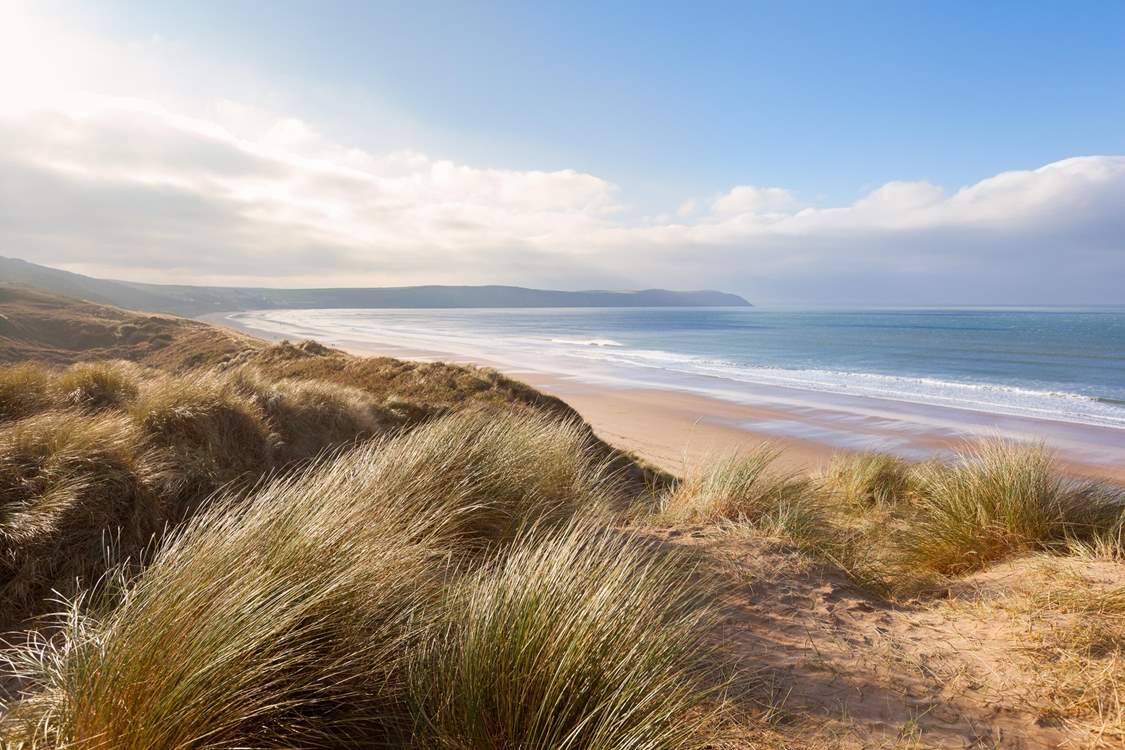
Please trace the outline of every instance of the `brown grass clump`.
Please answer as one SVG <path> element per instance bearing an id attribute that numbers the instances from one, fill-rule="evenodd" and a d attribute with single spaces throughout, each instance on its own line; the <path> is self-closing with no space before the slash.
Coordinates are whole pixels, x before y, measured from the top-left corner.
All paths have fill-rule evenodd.
<path id="1" fill-rule="evenodd" d="M 385 747 L 404 732 L 402 659 L 439 595 L 445 555 L 440 546 L 445 517 L 411 505 L 409 496 L 388 495 L 362 477 L 363 468 L 354 462 L 326 465 L 269 487 L 248 502 L 218 505 L 199 515 L 161 551 L 116 608 L 88 617 L 75 608 L 60 634 L 51 639 L 33 638 L 15 657 L 29 692 L 11 711 L 0 733 L 32 746 L 135 749 L 186 747 Z"/>
<path id="2" fill-rule="evenodd" d="M 525 384 L 507 377 L 493 369 L 433 362 L 406 361 L 387 357 L 354 357 L 311 341 L 294 344 L 284 340 L 258 351 L 248 352 L 231 365 L 250 364 L 272 379 L 316 380 L 361 389 L 381 404 L 396 403 L 402 408 L 417 409 L 429 416 L 473 406 L 491 407 L 530 406 L 562 417 L 573 416 L 574 412 L 561 400 L 544 394 Z"/>
<path id="3" fill-rule="evenodd" d="M 338 447 L 386 433 L 405 421 L 401 416 L 379 405 L 371 395 L 355 387 L 317 381 L 292 379 L 273 381 L 251 367 L 232 371 L 227 377 L 231 388 L 249 397 L 263 413 L 278 437 L 275 454 L 278 462 L 283 464 L 311 457 L 324 450 Z"/>
<path id="4" fill-rule="evenodd" d="M 160 379 L 148 386 L 131 409 L 133 418 L 144 433 L 167 457 L 167 470 L 159 479 L 161 495 L 173 502 L 183 503 L 199 499 L 230 483 L 252 481 L 273 465 L 270 432 L 261 409 L 248 398 L 229 387 L 220 376 L 202 373 L 194 376 Z"/>
<path id="5" fill-rule="evenodd" d="M 52 590 L 73 591 L 76 579 L 99 573 L 110 545 L 123 554 L 132 554 L 149 542 L 164 520 L 159 502 L 150 490 L 148 479 L 159 467 L 158 459 L 147 449 L 142 435 L 126 416 L 92 416 L 71 412 L 47 412 L 0 429 L 0 627 L 10 626 Z"/>
<path id="6" fill-rule="evenodd" d="M 50 397 L 48 393 L 49 375 L 42 367 L 31 364 L 22 364 L 8 367 L 0 367 L 0 423 L 25 417 L 47 408 L 50 403 Z"/>
<path id="7" fill-rule="evenodd" d="M 110 408 L 122 408 L 136 399 L 139 392 L 140 369 L 125 362 L 76 363 L 52 379 L 51 387 L 56 403 L 65 408 L 72 407 L 92 411 Z"/>
<path id="8" fill-rule="evenodd" d="M 1040 709 L 1048 720 L 1082 730 L 1100 740 L 1099 745 L 1109 747 L 1125 742 L 1125 588 L 1096 589 L 1083 580 L 1070 580 L 1068 586 L 1042 592 L 1032 600 L 1039 613 L 1050 612 L 1062 614 L 1064 619 L 1045 627 L 1030 650 L 1034 662 L 1041 701 Z"/>

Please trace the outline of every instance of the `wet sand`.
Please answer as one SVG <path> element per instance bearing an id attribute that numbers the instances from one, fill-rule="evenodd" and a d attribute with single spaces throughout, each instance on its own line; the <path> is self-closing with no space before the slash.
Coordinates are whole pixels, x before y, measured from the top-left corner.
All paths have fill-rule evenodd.
<path id="1" fill-rule="evenodd" d="M 321 339 L 357 355 L 383 355 L 409 359 L 438 360 L 492 367 L 566 401 L 606 440 L 678 475 L 714 455 L 747 450 L 768 440 L 782 449 L 781 464 L 794 471 L 813 471 L 838 451 L 879 450 L 915 459 L 947 457 L 968 440 L 999 434 L 1024 440 L 1046 440 L 1070 473 L 1125 482 L 1125 430 L 1014 417 L 870 398 L 816 394 L 811 401 L 799 390 L 748 386 L 729 400 L 665 387 L 652 388 L 597 382 L 540 367 L 529 368 L 467 356 L 379 343 Z M 283 336 L 248 325 L 246 319 L 213 313 L 203 319 L 261 338 L 279 339 Z"/>

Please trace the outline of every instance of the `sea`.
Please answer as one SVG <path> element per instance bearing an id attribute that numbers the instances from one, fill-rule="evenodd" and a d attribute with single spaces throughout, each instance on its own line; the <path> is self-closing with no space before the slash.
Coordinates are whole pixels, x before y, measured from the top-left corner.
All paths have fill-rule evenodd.
<path id="1" fill-rule="evenodd" d="M 597 382 L 680 389 L 725 398 L 754 401 L 755 385 L 797 392 L 860 397 L 1125 429 L 1125 308 L 937 308 L 855 309 L 710 308 L 332 310 L 278 310 L 236 314 L 252 327 L 295 338 L 311 337 L 343 344 L 385 344 L 492 361 L 519 368 L 539 368 Z"/>

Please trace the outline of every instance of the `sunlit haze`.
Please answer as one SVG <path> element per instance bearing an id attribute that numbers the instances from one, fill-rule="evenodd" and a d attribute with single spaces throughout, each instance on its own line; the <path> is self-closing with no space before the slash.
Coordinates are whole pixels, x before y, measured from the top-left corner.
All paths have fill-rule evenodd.
<path id="1" fill-rule="evenodd" d="M 950 4 L 684 5 L 676 9 L 631 5 L 540 8 L 501 4 L 244 3 L 173 9 L 164 3 L 34 3 L 5 6 L 0 45 L 0 254 L 94 275 L 143 281 L 278 286 L 507 283 L 550 288 L 714 288 L 742 294 L 755 302 L 807 304 L 1120 304 L 1125 270 L 1125 50 L 1125 6 L 1113 2 L 1072 13 L 1064 4 L 991 4 L 962 24 Z"/>

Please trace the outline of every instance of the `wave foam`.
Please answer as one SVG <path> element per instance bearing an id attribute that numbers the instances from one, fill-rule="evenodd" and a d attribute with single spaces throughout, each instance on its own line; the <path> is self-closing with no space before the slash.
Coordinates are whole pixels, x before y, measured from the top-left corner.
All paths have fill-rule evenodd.
<path id="1" fill-rule="evenodd" d="M 624 347 L 626 344 L 610 339 L 601 338 L 589 339 L 550 338 L 550 342 L 555 343 L 582 346 L 605 347 Z"/>

